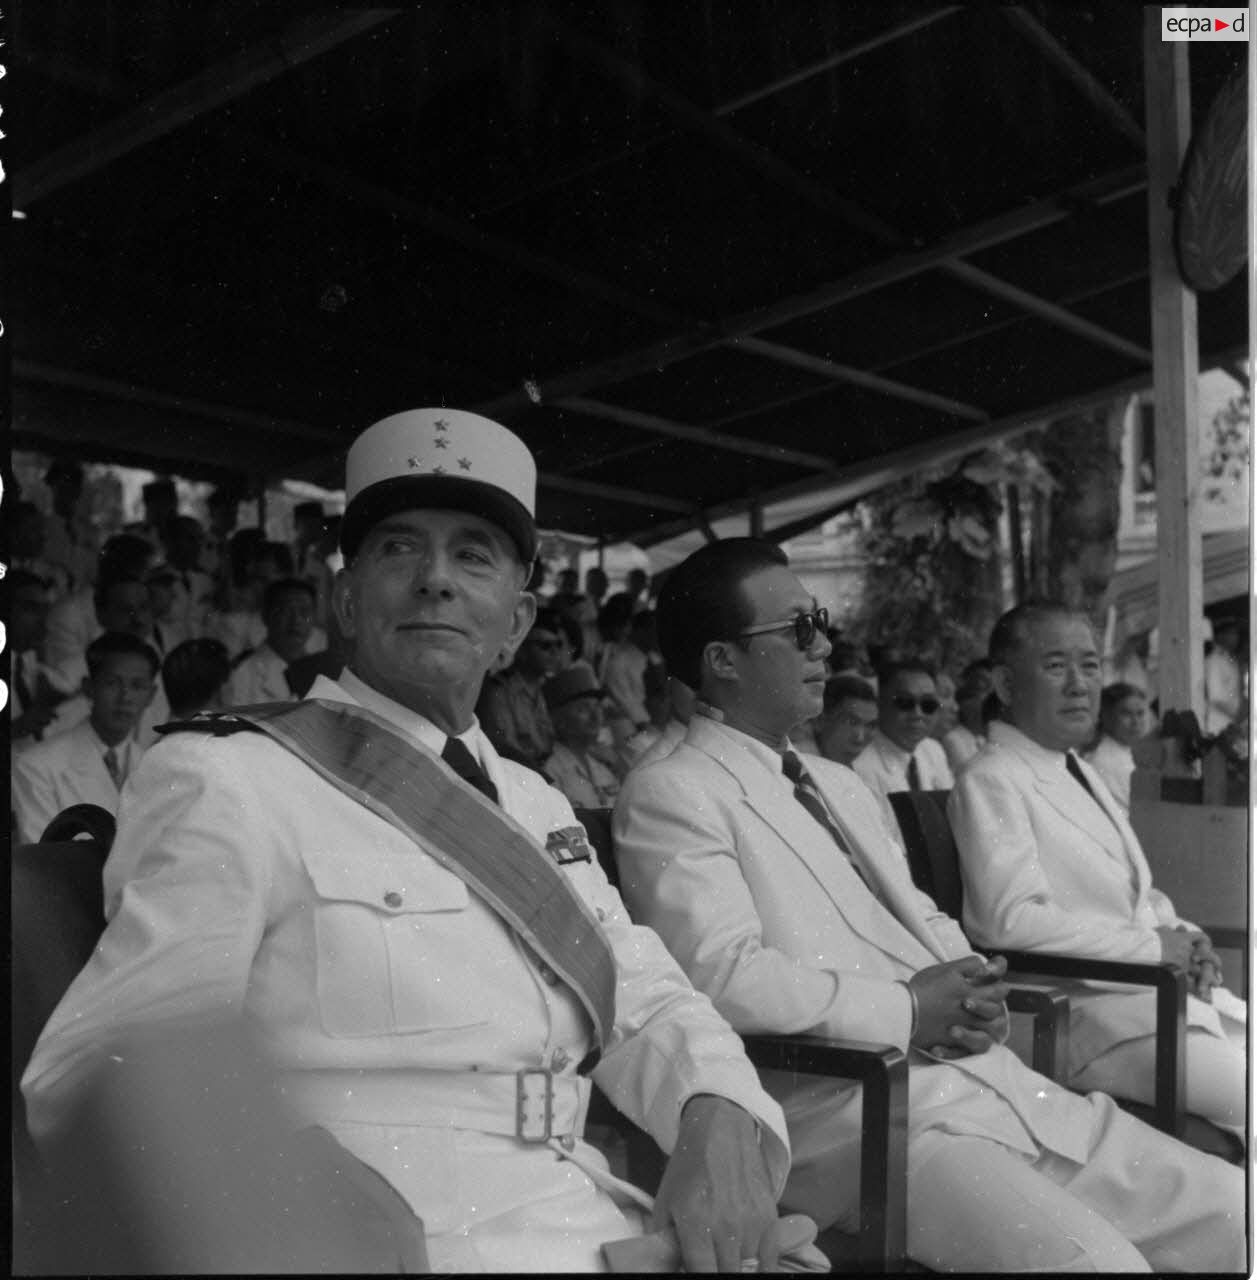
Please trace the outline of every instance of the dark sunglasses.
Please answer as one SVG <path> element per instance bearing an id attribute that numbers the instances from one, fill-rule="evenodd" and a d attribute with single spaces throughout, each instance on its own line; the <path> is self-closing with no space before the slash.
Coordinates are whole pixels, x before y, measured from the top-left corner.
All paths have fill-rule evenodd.
<path id="1" fill-rule="evenodd" d="M 806 651 L 811 647 L 818 633 L 825 634 L 829 626 L 829 614 L 827 608 L 819 607 L 809 612 L 800 614 L 792 618 L 753 626 L 739 633 L 740 638 L 784 630 L 793 629 L 795 642 L 800 651 Z"/>
<path id="2" fill-rule="evenodd" d="M 933 714 L 940 709 L 941 704 L 938 698 L 931 696 L 926 696 L 918 698 L 905 694 L 892 696 L 891 702 L 896 709 L 902 712 L 909 712 L 918 707 L 927 715 Z"/>

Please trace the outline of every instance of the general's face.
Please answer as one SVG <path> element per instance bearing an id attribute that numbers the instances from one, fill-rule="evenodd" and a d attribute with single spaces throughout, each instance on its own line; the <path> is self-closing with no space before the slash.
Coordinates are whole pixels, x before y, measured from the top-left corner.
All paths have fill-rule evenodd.
<path id="1" fill-rule="evenodd" d="M 937 719 L 939 702 L 935 681 L 927 672 L 902 671 L 897 673 L 879 691 L 879 726 L 889 739 L 909 753 L 933 731 Z"/>
<path id="2" fill-rule="evenodd" d="M 1062 751 L 1084 745 L 1091 737 L 1096 719 L 1102 684 L 1101 663 L 1089 623 L 1077 615 L 1051 615 L 1028 627 L 1012 660 L 995 668 L 995 687 L 1013 725 L 1045 748 Z"/>
<path id="3" fill-rule="evenodd" d="M 728 649 L 738 678 L 741 712 L 766 730 L 783 735 L 822 711 L 824 687 L 828 674 L 825 661 L 832 649 L 824 633 L 817 629 L 806 651 L 799 650 L 793 625 L 796 618 L 813 610 L 817 602 L 786 566 L 776 565 L 758 571 L 744 581 L 741 588 L 752 612 L 748 627 L 780 621 L 781 629 L 749 637 Z"/>
<path id="4" fill-rule="evenodd" d="M 338 577 L 334 599 L 338 622 L 354 648 L 353 670 L 369 685 L 422 714 L 475 697 L 484 675 L 500 656 L 512 656 L 532 623 L 536 600 L 521 588 L 525 576 L 509 538 L 495 525 L 473 514 L 446 510 L 410 510 L 383 519 L 368 532 L 352 564 Z"/>
<path id="5" fill-rule="evenodd" d="M 1146 735 L 1148 724 L 1148 712 L 1146 699 L 1141 695 L 1132 695 L 1123 699 L 1116 705 L 1108 719 L 1109 723 L 1105 726 L 1108 733 L 1119 743 L 1129 746 Z"/>
<path id="6" fill-rule="evenodd" d="M 817 738 L 821 753 L 828 758 L 849 766 L 868 744 L 878 721 L 878 710 L 876 702 L 844 697 L 821 720 Z"/>
<path id="7" fill-rule="evenodd" d="M 130 734 L 155 692 L 155 675 L 149 662 L 137 654 L 108 654 L 101 662 L 95 675 L 86 679 L 84 688 L 92 704 L 91 724 L 106 742 L 118 742 Z"/>
<path id="8" fill-rule="evenodd" d="M 110 588 L 97 613 L 103 630 L 128 633 L 146 639 L 151 632 L 153 623 L 151 603 L 148 589 L 143 583 L 136 581 L 117 582 Z"/>

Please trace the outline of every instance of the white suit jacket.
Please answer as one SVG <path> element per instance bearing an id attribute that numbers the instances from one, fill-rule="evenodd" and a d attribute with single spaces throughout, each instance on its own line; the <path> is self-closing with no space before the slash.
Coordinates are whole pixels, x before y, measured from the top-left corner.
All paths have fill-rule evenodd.
<path id="1" fill-rule="evenodd" d="M 577 998 L 467 885 L 391 824 L 340 792 L 287 750 L 258 732 L 223 736 L 185 732 L 163 740 L 146 755 L 124 796 L 118 833 L 104 876 L 108 926 L 93 957 L 49 1021 L 23 1081 L 33 1134 L 53 1129 L 76 1072 L 110 1029 L 207 1011 L 247 1012 L 264 1036 L 294 1098 L 389 1179 L 434 1232 L 466 1219 L 466 1203 L 499 1210 L 487 1188 L 460 1187 L 432 1156 L 435 1127 L 449 1127 L 449 1108 L 483 1109 L 486 1091 L 504 1084 L 514 1116 L 513 1072 L 549 1066 L 569 1094 L 589 1086 L 574 1073 L 591 1046 L 591 1024 Z M 729 1097 L 759 1118 L 779 1190 L 790 1161 L 781 1110 L 764 1092 L 733 1031 L 691 987 L 654 935 L 633 925 L 595 859 L 564 864 L 574 888 L 603 923 L 619 969 L 615 1032 L 592 1077 L 614 1102 L 670 1151 L 683 1104 L 695 1092 Z M 501 760 L 476 728 L 468 735 L 510 816 L 545 846 L 547 833 L 576 824 L 569 803 L 533 771 Z M 441 748 L 443 733 L 345 673 L 341 684 L 319 677 L 310 696 L 366 704 L 416 739 Z M 549 1151 L 538 1147 L 538 1188 L 571 1177 Z M 363 1126 L 386 1125 L 389 1168 L 376 1148 L 363 1148 Z"/>
<path id="2" fill-rule="evenodd" d="M 614 830 L 623 894 L 635 918 L 654 927 L 694 982 L 740 1032 L 814 1033 L 908 1047 L 912 1010 L 904 982 L 923 967 L 972 954 L 959 926 L 912 884 L 905 857 L 887 833 L 870 790 L 847 767 L 809 755 L 804 761 L 859 866 L 859 874 L 824 829 L 798 802 L 780 771 L 780 757 L 762 744 L 703 715 L 693 717 L 684 742 L 664 761 L 630 772 L 615 808 Z M 909 1138 L 930 1128 L 985 1136 L 1033 1156 L 1043 1147 L 1084 1160 L 1091 1122 L 1085 1104 L 1024 1066 L 1009 1050 L 1001 1046 L 947 1065 L 914 1051 L 910 1076 Z M 825 1214 L 845 1178 L 852 1195 L 860 1114 L 858 1086 L 835 1093 L 832 1082 L 768 1073 L 764 1082 L 785 1108 L 796 1159 L 785 1203 Z"/>
<path id="3" fill-rule="evenodd" d="M 1093 801 L 1066 768 L 1066 755 L 1043 748 L 1008 723 L 992 722 L 987 747 L 962 770 L 949 802 L 949 816 L 960 854 L 966 929 L 977 944 L 995 948 L 1029 949 L 1151 963 L 1161 960 L 1161 944 L 1155 928 L 1184 924 L 1168 898 L 1153 887 L 1147 860 L 1127 819 L 1089 763 L 1079 762 L 1097 797 Z M 1071 1061 L 1075 1072 L 1113 1045 L 1155 1031 L 1154 993 L 1122 993 L 1063 983 L 1071 993 Z M 1188 1022 L 1222 1032 L 1216 1014 L 1207 1004 L 1188 996 Z"/>
<path id="4" fill-rule="evenodd" d="M 116 814 L 119 806 L 119 792 L 104 763 L 105 746 L 86 720 L 61 734 L 30 747 L 14 756 L 12 764 L 12 801 L 20 839 L 25 842 L 37 842 L 51 819 L 69 806 L 80 803 L 96 804 Z M 130 771 L 134 770 L 144 752 L 141 745 L 133 741 L 126 744 L 130 754 Z"/>

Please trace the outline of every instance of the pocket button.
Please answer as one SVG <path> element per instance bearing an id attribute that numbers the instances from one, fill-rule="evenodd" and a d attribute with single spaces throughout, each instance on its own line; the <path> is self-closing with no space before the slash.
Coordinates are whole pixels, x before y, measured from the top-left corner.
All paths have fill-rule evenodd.
<path id="1" fill-rule="evenodd" d="M 383 899 L 386 906 L 394 909 L 401 907 L 403 900 L 402 894 L 394 889 L 386 892 Z"/>

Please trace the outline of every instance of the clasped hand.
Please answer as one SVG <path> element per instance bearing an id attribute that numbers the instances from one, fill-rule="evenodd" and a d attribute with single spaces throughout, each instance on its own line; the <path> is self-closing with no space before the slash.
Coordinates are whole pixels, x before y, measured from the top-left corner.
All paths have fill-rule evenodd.
<path id="1" fill-rule="evenodd" d="M 1213 988 L 1222 985 L 1222 966 L 1208 936 L 1197 930 L 1191 930 L 1181 926 L 1162 926 L 1156 930 L 1161 939 L 1162 961 L 1176 964 L 1186 970 L 1189 991 L 1199 999 L 1211 1002 Z"/>
<path id="2" fill-rule="evenodd" d="M 928 967 L 917 972 L 908 983 L 917 1005 L 917 1025 L 909 1043 L 938 1057 L 953 1058 L 982 1053 L 1003 1040 L 1008 1028 L 1008 1014 L 1005 1004 L 1010 988 L 1002 980 L 1007 969 L 1005 957 L 997 956 L 985 961 L 975 954 L 962 959 Z"/>

